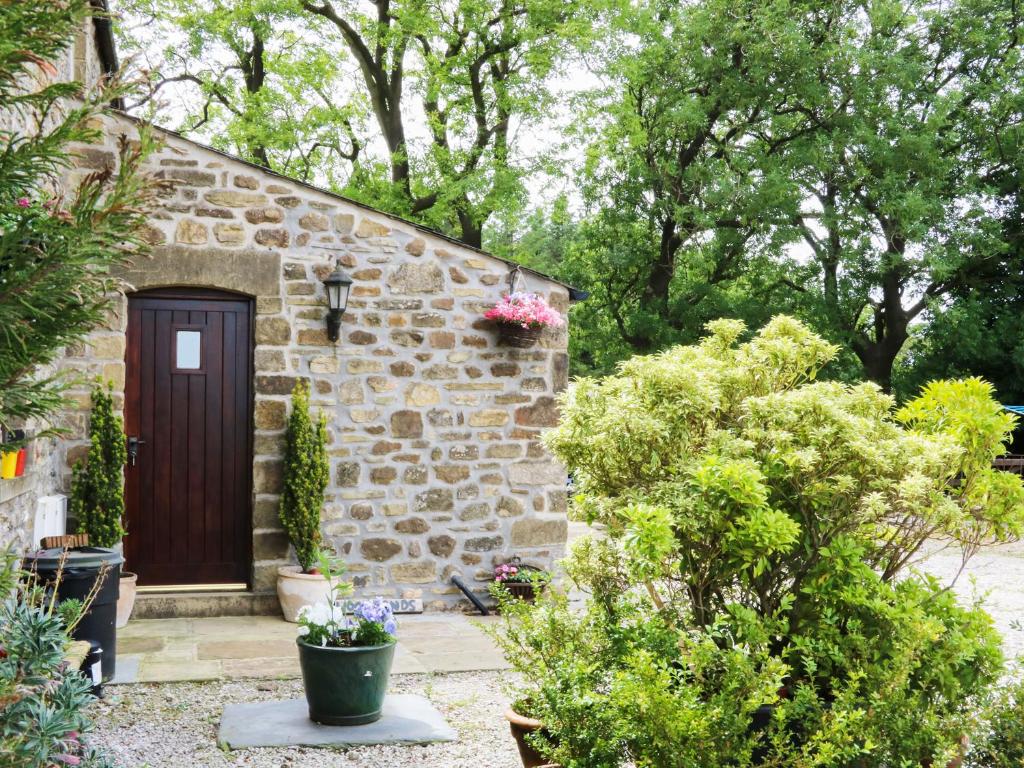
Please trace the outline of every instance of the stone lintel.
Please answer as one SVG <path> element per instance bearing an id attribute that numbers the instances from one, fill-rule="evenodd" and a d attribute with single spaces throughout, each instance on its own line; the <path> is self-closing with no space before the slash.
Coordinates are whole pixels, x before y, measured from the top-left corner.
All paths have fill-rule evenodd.
<path id="1" fill-rule="evenodd" d="M 150 257 L 138 257 L 133 264 L 114 272 L 116 276 L 125 280 L 136 290 L 173 286 L 201 287 L 232 291 L 252 296 L 276 297 L 280 295 L 281 259 L 279 254 L 267 251 L 245 250 L 232 250 L 210 247 L 196 247 L 160 246 L 152 249 Z"/>

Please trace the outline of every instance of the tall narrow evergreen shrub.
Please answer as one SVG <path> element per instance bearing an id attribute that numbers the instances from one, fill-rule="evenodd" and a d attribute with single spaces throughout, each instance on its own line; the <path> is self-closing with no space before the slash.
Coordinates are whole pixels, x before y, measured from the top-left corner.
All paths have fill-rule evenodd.
<path id="1" fill-rule="evenodd" d="M 329 477 L 329 465 L 326 446 L 327 442 L 326 417 L 321 413 L 314 423 L 309 410 L 309 383 L 301 379 L 295 386 L 292 393 L 292 410 L 287 427 L 284 470 L 284 486 L 280 506 L 280 519 L 296 552 L 297 558 L 304 572 L 311 570 L 316 563 L 321 539 L 320 528 L 321 510 Z"/>
<path id="2" fill-rule="evenodd" d="M 91 546 L 115 547 L 126 533 L 122 523 L 125 511 L 124 486 L 124 466 L 127 460 L 126 437 L 121 417 L 114 412 L 112 392 L 109 386 L 95 386 L 91 394 L 92 406 L 89 424 L 90 448 L 85 461 L 77 463 L 73 471 L 70 505 L 70 513 L 77 521 L 77 532 L 88 534 Z"/>

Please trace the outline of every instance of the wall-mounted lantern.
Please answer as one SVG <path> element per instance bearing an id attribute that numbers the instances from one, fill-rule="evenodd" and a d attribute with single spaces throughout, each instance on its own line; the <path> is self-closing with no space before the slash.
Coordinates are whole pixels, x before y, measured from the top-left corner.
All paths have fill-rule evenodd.
<path id="1" fill-rule="evenodd" d="M 338 341 L 342 317 L 347 307 L 351 285 L 353 281 L 350 276 L 339 267 L 336 267 L 335 271 L 323 280 L 327 294 L 329 306 L 329 311 L 327 317 L 327 335 L 329 340 L 333 342 Z"/>

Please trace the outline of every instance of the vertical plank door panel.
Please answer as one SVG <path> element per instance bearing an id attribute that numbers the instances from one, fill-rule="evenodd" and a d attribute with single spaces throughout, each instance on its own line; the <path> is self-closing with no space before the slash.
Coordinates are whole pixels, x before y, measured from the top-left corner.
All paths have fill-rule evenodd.
<path id="1" fill-rule="evenodd" d="M 130 295 L 126 361 L 125 421 L 127 434 L 142 439 L 135 464 L 126 468 L 127 537 L 125 555 L 141 586 L 249 583 L 251 573 L 252 373 L 251 301 L 226 293 L 189 289 L 163 289 Z M 198 362 L 194 356 L 196 338 L 200 341 Z"/>

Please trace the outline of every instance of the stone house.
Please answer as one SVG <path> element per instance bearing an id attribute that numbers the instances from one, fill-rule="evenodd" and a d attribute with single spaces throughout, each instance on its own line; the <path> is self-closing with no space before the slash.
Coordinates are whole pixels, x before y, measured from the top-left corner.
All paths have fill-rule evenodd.
<path id="1" fill-rule="evenodd" d="M 422 599 L 426 610 L 455 607 L 463 598 L 450 582 L 455 573 L 482 590 L 494 564 L 514 554 L 543 567 L 562 554 L 567 534 L 565 474 L 539 443 L 540 432 L 557 420 L 555 397 L 567 384 L 566 329 L 545 333 L 532 349 L 505 347 L 482 315 L 512 285 L 542 294 L 564 314 L 577 294 L 571 287 L 402 220 L 207 147 L 169 131 L 158 131 L 163 146 L 148 160 L 147 172 L 169 183 L 147 227 L 152 257 L 138 259 L 121 274 L 130 287 L 105 326 L 68 354 L 66 364 L 113 382 L 135 457 L 126 469 L 128 567 L 140 574 L 139 616 L 275 612 L 275 571 L 291 557 L 278 517 L 284 429 L 291 389 L 300 377 L 311 384 L 313 406 L 329 416 L 331 479 L 323 512 L 323 536 L 344 557 L 359 594 Z M 22 538 L 36 497 L 68 488 L 69 468 L 86 448 L 82 440 L 39 443 L 31 471 L 15 490 L 0 484 L 0 533 Z M 118 137 L 136 132 L 136 120 L 115 111 L 104 118 L 104 143 L 79 148 L 71 179 L 115 162 Z M 108 27 L 97 25 L 93 35 L 83 35 L 71 55 L 71 72 L 116 67 Z M 340 265 L 354 280 L 337 343 L 327 339 L 325 278 Z M 82 438 L 85 410 L 67 415 L 68 426 Z"/>

